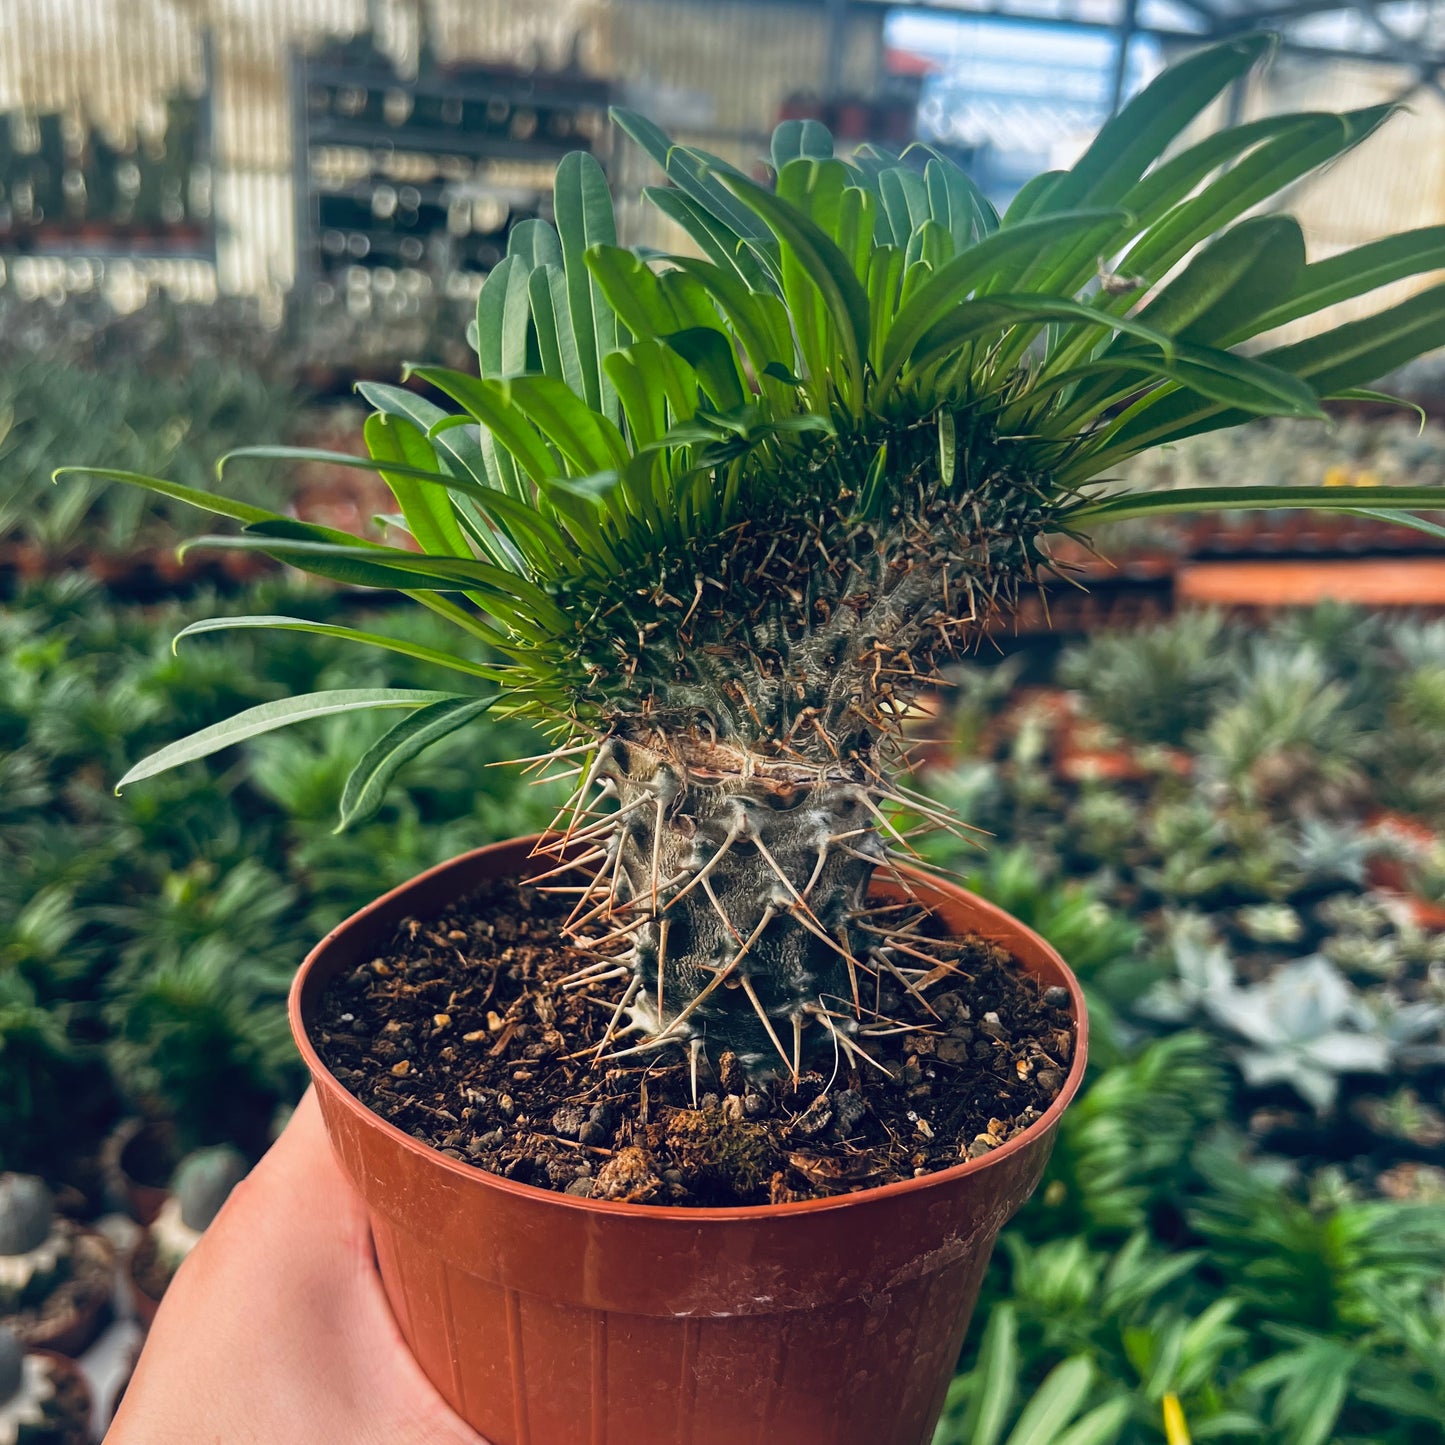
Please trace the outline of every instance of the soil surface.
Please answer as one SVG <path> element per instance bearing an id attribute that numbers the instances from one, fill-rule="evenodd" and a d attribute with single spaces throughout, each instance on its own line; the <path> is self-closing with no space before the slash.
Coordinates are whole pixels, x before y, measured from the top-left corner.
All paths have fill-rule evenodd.
<path id="1" fill-rule="evenodd" d="M 917 908 L 917 936 L 933 957 L 948 960 L 924 995 L 889 984 L 867 1002 L 908 1030 L 861 1040 L 879 1068 L 843 1056 L 805 1071 L 799 1081 L 750 1082 L 731 1054 L 700 1060 L 696 1099 L 685 1046 L 595 1063 L 626 980 L 566 986 L 565 979 L 603 956 L 562 939 L 566 907 L 532 888 L 500 881 L 455 904 L 435 921 L 406 920 L 386 954 L 334 978 L 322 1001 L 312 1041 L 339 1082 L 379 1115 L 452 1158 L 533 1186 L 592 1198 L 685 1206 L 751 1205 L 828 1197 L 931 1173 L 986 1153 L 1039 1119 L 1062 1087 L 1073 1054 L 1074 1029 L 1065 989 L 1042 990 L 998 945 L 972 935 L 951 939 Z M 604 1056 L 637 1042 L 624 1036 L 605 1045 Z"/>
<path id="2" fill-rule="evenodd" d="M 28 1348 L 53 1348 L 53 1341 L 62 1340 L 79 1321 L 109 1309 L 114 1291 L 114 1257 L 110 1244 L 101 1235 L 63 1222 L 74 1233 L 69 1273 L 37 1304 L 0 1318 Z"/>

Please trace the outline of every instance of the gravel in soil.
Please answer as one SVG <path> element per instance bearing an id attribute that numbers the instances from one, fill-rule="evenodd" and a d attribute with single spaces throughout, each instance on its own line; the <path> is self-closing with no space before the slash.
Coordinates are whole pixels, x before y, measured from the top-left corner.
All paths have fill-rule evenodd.
<path id="1" fill-rule="evenodd" d="M 1039 1119 L 1062 1087 L 1073 1054 L 1074 1028 L 1065 989 L 1039 987 L 1000 946 L 976 936 L 949 937 L 920 911 L 918 937 L 942 961 L 925 999 L 889 984 L 872 1004 L 909 1029 L 864 1041 L 880 1069 L 839 1056 L 804 1072 L 799 1080 L 750 1081 L 729 1052 L 704 1061 L 694 1101 L 687 1051 L 673 1047 L 627 1059 L 593 1061 L 614 1013 L 622 981 L 566 989 L 562 981 L 601 956 L 562 939 L 565 908 L 534 889 L 504 880 L 471 894 L 433 921 L 405 920 L 386 953 L 331 980 L 311 1036 L 325 1064 L 345 1087 L 379 1115 L 447 1156 L 522 1183 L 583 1197 L 679 1206 L 733 1206 L 823 1198 L 931 1173 L 987 1153 Z"/>

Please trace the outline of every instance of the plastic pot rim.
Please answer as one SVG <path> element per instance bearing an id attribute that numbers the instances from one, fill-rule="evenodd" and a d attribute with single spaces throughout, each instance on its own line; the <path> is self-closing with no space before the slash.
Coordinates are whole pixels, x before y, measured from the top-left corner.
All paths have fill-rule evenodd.
<path id="1" fill-rule="evenodd" d="M 985 1171 L 1029 1146 L 1036 1135 L 1052 1128 L 1080 1089 L 1087 1064 L 1088 1020 L 1083 990 L 1069 965 L 1047 941 L 1008 912 L 948 879 L 909 865 L 899 865 L 900 872 L 927 890 L 963 893 L 978 910 L 1030 939 L 1059 962 L 1070 1000 L 1075 1032 L 1073 1052 L 1062 1089 L 1041 1117 L 988 1154 L 921 1176 L 826 1198 L 778 1204 L 708 1207 L 639 1204 L 588 1199 L 517 1182 L 454 1159 L 425 1144 L 369 1108 L 336 1078 L 311 1042 L 303 998 L 312 970 L 336 938 L 397 902 L 419 884 L 481 856 L 539 842 L 543 835 L 525 835 L 470 850 L 433 866 L 378 897 L 333 928 L 309 952 L 295 975 L 288 995 L 288 1014 L 292 1035 L 313 1082 L 367 1128 L 380 1131 L 420 1162 L 475 1183 L 479 1176 L 491 1187 L 522 1200 L 593 1216 L 659 1220 L 688 1225 L 815 1214 L 912 1193 Z"/>

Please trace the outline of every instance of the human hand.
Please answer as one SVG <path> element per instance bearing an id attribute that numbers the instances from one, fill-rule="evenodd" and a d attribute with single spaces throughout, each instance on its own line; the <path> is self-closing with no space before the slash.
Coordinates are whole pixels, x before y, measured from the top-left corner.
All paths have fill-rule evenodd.
<path id="1" fill-rule="evenodd" d="M 424 1376 L 401 1337 L 376 1272 L 365 1208 L 331 1152 L 313 1090 L 308 1090 L 280 1139 L 233 1194 L 168 1288 L 134 1376 L 104 1445 L 486 1445 L 454 1415 Z"/>

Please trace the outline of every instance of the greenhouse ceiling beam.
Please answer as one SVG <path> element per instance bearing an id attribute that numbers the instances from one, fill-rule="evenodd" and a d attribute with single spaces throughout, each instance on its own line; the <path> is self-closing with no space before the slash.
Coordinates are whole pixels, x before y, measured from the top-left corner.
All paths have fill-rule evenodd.
<path id="1" fill-rule="evenodd" d="M 1334 0 L 1304 0 L 1300 3 L 1277 5 L 1245 14 L 1225 15 L 1197 2 L 1187 6 L 1212 28 L 1196 31 L 1150 24 L 1136 24 L 1133 34 L 1165 43 L 1199 45 L 1240 33 L 1272 27 L 1324 13 L 1372 8 L 1357 0 L 1351 5 Z M 893 0 L 850 0 L 857 8 L 906 8 L 956 16 L 963 20 L 985 19 L 1000 23 L 1027 26 L 1043 25 L 1103 35 L 1118 34 L 1118 20 L 1102 20 L 1058 14 L 1050 5 L 1039 5 L 1037 13 L 1027 13 L 1003 0 L 993 4 L 957 4 L 944 0 L 913 0 L 901 7 Z M 1296 41 L 1284 34 L 1280 40 L 1280 50 L 1300 58 L 1324 60 L 1357 59 L 1369 62 L 1402 66 L 1435 74 L 1445 69 L 1445 51 L 1423 52 L 1411 42 L 1384 40 L 1378 48 L 1366 51 Z M 819 4 L 819 0 L 791 0 L 795 3 Z"/>

